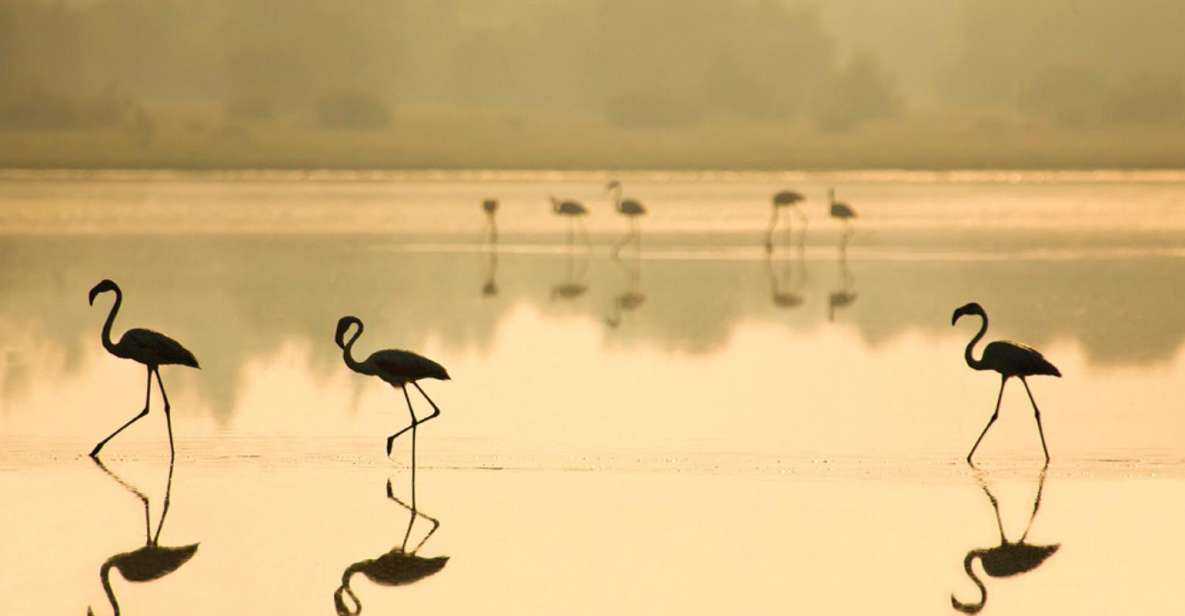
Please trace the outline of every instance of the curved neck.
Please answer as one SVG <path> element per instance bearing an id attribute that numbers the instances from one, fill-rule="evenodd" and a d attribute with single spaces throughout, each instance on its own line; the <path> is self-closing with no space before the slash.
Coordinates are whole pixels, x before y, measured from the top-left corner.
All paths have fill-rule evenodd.
<path id="1" fill-rule="evenodd" d="M 100 574 L 102 585 L 105 592 L 112 607 L 114 616 L 120 616 L 120 608 L 110 583 L 110 571 L 113 565 L 109 562 L 101 566 Z M 88 609 L 88 614 L 93 614 L 89 608 Z"/>
<path id="2" fill-rule="evenodd" d="M 952 606 L 959 611 L 970 614 L 978 613 L 984 606 L 986 602 L 986 589 L 984 585 L 976 575 L 972 567 L 973 560 L 978 557 L 982 556 L 981 551 L 977 550 L 973 550 L 966 555 L 964 562 L 964 568 L 968 576 L 978 588 L 981 596 L 977 602 L 969 603 L 962 603 L 952 594 L 951 598 Z"/>
<path id="3" fill-rule="evenodd" d="M 978 314 L 982 319 L 982 324 L 980 329 L 967 345 L 965 351 L 965 359 L 967 364 L 974 369 L 979 370 L 987 369 L 983 363 L 982 359 L 976 359 L 973 355 L 973 347 L 985 336 L 988 326 L 988 318 L 986 314 Z"/>
<path id="4" fill-rule="evenodd" d="M 344 361 L 349 368 L 360 373 L 368 373 L 363 365 L 355 360 L 352 355 L 352 347 L 355 342 L 361 335 L 363 331 L 363 325 L 359 320 L 357 331 L 347 340 L 343 346 L 343 357 Z"/>
<path id="5" fill-rule="evenodd" d="M 553 212 L 559 213 L 561 209 L 561 202 L 555 196 L 550 196 L 549 198 L 551 202 L 552 206 Z"/>
<path id="6" fill-rule="evenodd" d="M 114 288 L 115 299 L 102 329 L 101 338 L 103 346 L 110 352 L 115 353 L 115 346 L 111 338 L 111 333 L 117 313 L 121 306 L 122 300 L 122 291 L 118 288 Z"/>

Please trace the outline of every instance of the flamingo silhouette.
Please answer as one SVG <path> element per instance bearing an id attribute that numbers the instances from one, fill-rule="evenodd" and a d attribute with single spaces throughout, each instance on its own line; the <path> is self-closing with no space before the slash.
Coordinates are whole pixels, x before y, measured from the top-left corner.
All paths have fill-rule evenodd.
<path id="1" fill-rule="evenodd" d="M 498 235 L 495 216 L 499 205 L 497 199 L 485 199 L 482 203 L 483 210 L 487 216 L 487 223 L 489 231 L 489 241 L 496 244 Z"/>
<path id="2" fill-rule="evenodd" d="M 1047 466 L 1050 459 L 1042 428 L 1040 412 L 1027 383 L 1026 377 L 1036 375 L 1046 375 L 1061 377 L 1061 372 L 1037 350 L 1019 343 L 1008 341 L 994 341 L 985 346 L 981 359 L 974 359 L 973 348 L 985 334 L 988 327 L 988 317 L 984 309 L 977 303 L 972 302 L 957 308 L 952 315 L 952 327 L 963 315 L 976 315 L 982 317 L 982 325 L 979 331 L 966 346 L 964 357 L 967 365 L 976 370 L 993 370 L 1001 374 L 1001 384 L 995 409 L 990 419 L 973 446 L 966 459 L 972 465 L 972 457 L 988 430 L 997 419 L 1003 392 L 1008 379 L 1012 377 L 1018 377 L 1024 386 L 1033 407 Z"/>
<path id="3" fill-rule="evenodd" d="M 987 575 L 995 578 L 1008 577 L 1031 571 L 1043 563 L 1059 549 L 1060 544 L 1046 545 L 1032 545 L 1025 542 L 1039 508 L 1045 479 L 1044 468 L 1040 473 L 1037 493 L 1031 516 L 1023 534 L 1017 542 L 1010 542 L 1006 537 L 1000 515 L 998 503 L 985 481 L 979 477 L 976 477 L 992 505 L 996 518 L 1001 544 L 995 547 L 969 550 L 964 559 L 964 570 L 980 591 L 980 598 L 977 602 L 963 603 L 952 593 L 951 602 L 954 608 L 964 613 L 973 614 L 982 610 L 987 600 L 987 593 L 985 585 L 977 576 L 972 566 L 975 559 L 979 559 Z"/>
<path id="4" fill-rule="evenodd" d="M 842 202 L 835 201 L 835 193 L 834 188 L 829 188 L 830 216 L 841 221 L 844 229 L 843 234 L 843 240 L 841 245 L 846 246 L 847 239 L 851 232 L 850 227 L 850 221 L 858 216 L 855 211 L 849 204 Z"/>
<path id="5" fill-rule="evenodd" d="M 422 557 L 416 554 L 439 527 L 439 521 L 418 511 L 415 506 L 413 473 L 413 499 L 410 507 L 394 495 L 389 479 L 386 486 L 388 498 L 410 512 L 408 524 L 401 544 L 379 557 L 360 561 L 349 565 L 343 572 L 341 585 L 334 593 L 335 608 L 339 616 L 355 616 L 361 612 L 361 603 L 350 587 L 350 580 L 356 574 L 361 574 L 377 585 L 392 586 L 408 585 L 430 576 L 442 570 L 449 560 L 448 556 Z M 410 552 L 407 546 L 417 515 L 433 524 L 427 533 Z M 347 594 L 354 604 L 351 608 L 344 599 Z"/>
<path id="6" fill-rule="evenodd" d="M 646 214 L 646 209 L 640 202 L 634 199 L 623 199 L 623 187 L 619 181 L 613 180 L 606 185 L 606 189 L 609 191 L 616 211 L 628 219 L 630 227 L 629 233 L 619 242 L 613 246 L 613 254 L 616 255 L 631 239 L 635 241 L 640 251 L 640 235 L 637 220 Z"/>
<path id="7" fill-rule="evenodd" d="M 116 283 L 105 278 L 90 290 L 88 298 L 91 306 L 99 294 L 110 291 L 115 293 L 115 300 L 103 326 L 101 334 L 102 344 L 106 350 L 117 357 L 134 360 L 146 366 L 147 376 L 145 405 L 142 411 L 97 444 L 90 453 L 90 457 L 96 457 L 107 442 L 135 422 L 148 414 L 152 377 L 155 373 L 164 406 L 171 456 L 174 452 L 170 405 L 159 371 L 159 366 L 172 364 L 200 368 L 193 354 L 176 341 L 163 334 L 145 329 L 128 329 L 117 343 L 112 343 L 111 332 L 115 318 L 122 302 L 122 291 Z"/>
<path id="8" fill-rule="evenodd" d="M 795 191 L 789 190 L 785 190 L 776 193 L 772 198 L 772 206 L 770 223 L 766 233 L 765 246 L 767 254 L 773 251 L 773 234 L 777 225 L 780 210 L 784 208 L 791 208 L 805 225 L 807 220 L 804 214 L 798 206 L 799 203 L 805 201 L 805 197 L 801 194 Z M 791 230 L 787 226 L 787 235 L 788 239 Z"/>
<path id="9" fill-rule="evenodd" d="M 573 200 L 560 200 L 553 196 L 548 197 L 552 204 L 553 213 L 568 218 L 569 222 L 568 242 L 571 244 L 573 237 L 573 230 L 577 221 L 580 221 L 580 227 L 586 242 L 588 241 L 588 233 L 582 222 L 583 217 L 587 215 L 588 211 L 581 203 Z"/>
<path id="10" fill-rule="evenodd" d="M 365 361 L 359 362 L 352 357 L 352 347 L 364 330 L 363 322 L 355 316 L 343 316 L 338 322 L 335 334 L 335 341 L 342 350 L 345 364 L 352 370 L 360 374 L 377 377 L 403 392 L 411 418 L 411 424 L 388 437 L 386 444 L 387 455 L 391 455 L 394 439 L 412 429 L 412 466 L 415 467 L 415 439 L 417 426 L 439 415 L 440 409 L 416 381 L 428 378 L 446 380 L 451 378 L 445 368 L 438 363 L 412 352 L 400 350 L 382 350 L 374 352 Z M 406 387 L 410 382 L 433 408 L 433 413 L 422 419 L 416 418 Z M 355 324 L 358 328 L 347 341 L 345 335 Z"/>
<path id="11" fill-rule="evenodd" d="M 194 544 L 177 547 L 166 547 L 159 545 L 159 536 L 169 509 L 173 468 L 173 460 L 169 464 L 165 495 L 161 514 L 155 534 L 151 533 L 149 499 L 137 489 L 124 481 L 105 467 L 96 457 L 94 461 L 102 471 L 140 499 L 144 506 L 145 528 L 146 537 L 144 546 L 133 551 L 117 554 L 107 559 L 100 569 L 100 579 L 115 616 L 119 616 L 120 608 L 110 581 L 110 572 L 114 567 L 128 582 L 147 582 L 161 578 L 175 571 L 191 559 L 195 554 L 199 544 Z M 88 606 L 88 616 L 94 616 L 93 610 Z"/>

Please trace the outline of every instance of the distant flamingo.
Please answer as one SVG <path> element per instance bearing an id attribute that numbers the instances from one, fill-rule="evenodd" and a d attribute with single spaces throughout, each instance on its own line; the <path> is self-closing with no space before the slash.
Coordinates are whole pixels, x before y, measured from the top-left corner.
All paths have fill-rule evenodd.
<path id="1" fill-rule="evenodd" d="M 980 591 L 980 600 L 973 603 L 962 603 L 952 593 L 951 598 L 952 606 L 959 611 L 970 614 L 975 614 L 982 610 L 987 600 L 986 587 L 976 574 L 972 567 L 974 559 L 979 559 L 987 575 L 995 578 L 1008 577 L 1031 571 L 1039 566 L 1059 549 L 1060 544 L 1046 545 L 1030 545 L 1025 542 L 1039 508 L 1045 479 L 1044 469 L 1040 475 L 1037 494 L 1031 516 L 1024 532 L 1019 541 L 1010 543 L 1006 538 L 1000 515 L 998 503 L 985 482 L 980 479 L 980 485 L 989 498 L 995 513 L 1000 539 L 1000 545 L 990 548 L 969 550 L 964 559 L 964 568 L 967 574 Z"/>
<path id="2" fill-rule="evenodd" d="M 847 237 L 850 233 L 850 220 L 858 217 L 855 211 L 849 204 L 835 201 L 835 192 L 833 188 L 829 188 L 830 216 L 841 221 L 844 227 L 843 243 L 846 244 Z"/>
<path id="3" fill-rule="evenodd" d="M 568 239 L 571 244 L 575 224 L 586 216 L 588 212 L 586 208 L 579 202 L 572 200 L 560 200 L 553 196 L 548 197 L 552 204 L 553 213 L 565 217 L 569 219 L 569 230 Z M 587 242 L 588 237 L 587 230 L 581 221 L 580 227 Z"/>
<path id="4" fill-rule="evenodd" d="M 641 242 L 636 219 L 646 214 L 646 209 L 640 202 L 634 199 L 623 199 L 623 187 L 619 181 L 613 180 L 607 184 L 606 189 L 610 192 L 616 211 L 629 219 L 630 231 L 619 243 L 614 246 L 613 252 L 615 256 L 625 244 L 631 239 Z"/>
<path id="5" fill-rule="evenodd" d="M 772 206 L 771 217 L 765 240 L 765 246 L 767 253 L 772 252 L 773 246 L 773 234 L 777 225 L 780 210 L 784 208 L 791 208 L 805 225 L 806 221 L 805 215 L 797 205 L 805 200 L 805 196 L 795 191 L 789 190 L 785 190 L 776 193 L 772 199 Z M 787 235 L 791 232 L 787 227 Z"/>
<path id="6" fill-rule="evenodd" d="M 410 507 L 394 496 L 390 480 L 387 484 L 387 497 L 410 512 L 408 525 L 401 544 L 378 557 L 357 562 L 348 566 L 342 574 L 341 585 L 334 593 L 335 608 L 339 616 L 355 616 L 361 613 L 361 603 L 350 587 L 350 581 L 353 576 L 360 573 L 375 584 L 386 586 L 398 586 L 411 584 L 441 571 L 450 559 L 446 556 L 421 557 L 417 553 L 440 526 L 439 521 L 418 511 L 415 506 L 413 481 L 413 499 Z M 426 534 L 412 550 L 406 549 L 417 516 L 427 519 L 432 525 Z M 345 600 L 347 594 L 355 605 L 351 608 Z"/>
<path id="7" fill-rule="evenodd" d="M 966 459 L 968 463 L 972 464 L 972 457 L 988 430 L 997 419 L 1005 384 L 1010 377 L 1018 377 L 1024 386 L 1033 407 L 1047 466 L 1050 459 L 1043 433 L 1040 413 L 1027 382 L 1026 377 L 1036 375 L 1046 375 L 1061 377 L 1060 371 L 1036 350 L 1023 344 L 1007 341 L 995 341 L 988 344 L 985 348 L 981 359 L 975 359 L 972 354 L 973 348 L 985 334 L 988 327 L 988 318 L 984 309 L 977 303 L 972 302 L 958 308 L 952 315 L 952 327 L 963 315 L 976 315 L 982 317 L 982 327 L 967 345 L 965 351 L 965 361 L 974 370 L 994 370 L 1001 375 L 1001 384 L 995 409 L 989 421 L 975 443 Z"/>
<path id="8" fill-rule="evenodd" d="M 117 343 L 112 343 L 111 332 L 115 318 L 122 302 L 122 291 L 116 283 L 105 278 L 89 291 L 89 302 L 91 306 L 100 293 L 111 291 L 115 293 L 115 300 L 103 326 L 101 334 L 102 344 L 107 351 L 120 358 L 131 359 L 145 365 L 147 370 L 145 409 L 97 444 L 89 454 L 96 458 L 106 443 L 130 425 L 148 414 L 152 375 L 155 374 L 163 400 L 171 455 L 175 452 L 171 427 L 170 404 L 159 371 L 159 366 L 172 364 L 200 368 L 193 354 L 176 341 L 163 334 L 145 329 L 131 329 L 126 331 Z"/>
<path id="9" fill-rule="evenodd" d="M 387 456 L 391 455 L 394 439 L 409 430 L 413 430 L 412 465 L 415 466 L 415 438 L 417 426 L 439 415 L 440 409 L 416 382 L 421 379 L 431 378 L 449 381 L 450 377 L 444 366 L 412 352 L 400 350 L 381 350 L 375 352 L 362 362 L 356 361 L 352 355 L 353 344 L 362 334 L 364 327 L 361 320 L 353 316 L 343 316 L 338 322 L 335 334 L 335 341 L 342 350 L 345 364 L 352 370 L 363 375 L 376 376 L 394 387 L 402 390 L 411 416 L 412 423 L 389 437 L 386 443 Z M 432 414 L 422 419 L 416 418 L 406 387 L 408 383 L 414 386 L 430 404 L 434 410 Z M 345 335 L 353 325 L 357 326 L 356 332 L 346 341 Z"/>
<path id="10" fill-rule="evenodd" d="M 489 238 L 491 242 L 497 242 L 497 229 L 495 217 L 499 204 L 496 199 L 485 199 L 482 204 L 483 210 L 486 213 L 489 230 Z"/>
<path id="11" fill-rule="evenodd" d="M 129 552 L 117 554 L 107 559 L 100 569 L 101 583 L 111 605 L 115 616 L 119 616 L 120 608 L 110 581 L 110 572 L 114 567 L 128 582 L 146 582 L 161 578 L 175 571 L 191 559 L 197 551 L 198 543 L 179 547 L 162 547 L 158 542 L 169 507 L 173 469 L 173 463 L 170 461 L 162 511 L 155 534 L 152 533 L 149 521 L 149 500 L 143 493 L 125 482 L 105 467 L 96 457 L 94 462 L 109 476 L 140 499 L 144 506 L 146 541 L 145 546 Z M 88 616 L 93 616 L 95 612 L 88 606 Z"/>

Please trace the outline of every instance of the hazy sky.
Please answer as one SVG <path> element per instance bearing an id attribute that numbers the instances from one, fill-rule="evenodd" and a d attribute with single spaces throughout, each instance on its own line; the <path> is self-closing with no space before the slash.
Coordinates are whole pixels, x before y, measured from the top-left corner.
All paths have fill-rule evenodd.
<path id="1" fill-rule="evenodd" d="M 833 0 L 820 2 L 687 0 L 676 6 L 657 0 L 575 0 L 544 2 L 509 0 L 123 0 L 9 0 L 0 7 L 0 128 L 72 129 L 134 124 L 140 133 L 179 113 L 202 113 L 237 126 L 288 118 L 310 130 L 379 129 L 404 110 L 513 110 L 527 120 L 560 116 L 596 119 L 624 129 L 706 126 L 722 120 L 784 126 L 796 123 L 826 131 L 850 131 L 871 122 L 922 116 L 934 110 L 965 115 L 985 108 L 1002 117 L 1060 127 L 1184 124 L 1185 13 L 1177 0 L 1053 0 L 1037 4 L 1027 0 Z"/>

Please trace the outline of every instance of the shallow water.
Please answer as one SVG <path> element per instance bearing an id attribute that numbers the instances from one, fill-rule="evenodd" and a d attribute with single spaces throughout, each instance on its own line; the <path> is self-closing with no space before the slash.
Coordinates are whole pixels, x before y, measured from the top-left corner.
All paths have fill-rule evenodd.
<path id="1" fill-rule="evenodd" d="M 82 454 L 141 407 L 144 372 L 104 352 L 97 339 L 111 296 L 86 306 L 86 291 L 102 277 L 117 279 L 126 296 L 115 330 L 149 326 L 179 339 L 199 357 L 203 369 L 162 368 L 172 404 L 178 451 L 161 545 L 200 545 L 189 562 L 154 582 L 133 583 L 111 573 L 123 613 L 334 613 L 334 593 L 347 566 L 417 542 L 432 523 L 421 516 L 403 546 L 410 511 L 385 495 L 411 503 L 410 440 L 385 459 L 382 440 L 409 420 L 399 392 L 347 371 L 332 340 L 337 317 L 354 313 L 367 324 L 356 354 L 388 347 L 412 348 L 445 364 L 455 380 L 424 384 L 444 413 L 417 431 L 416 509 L 441 523 L 417 554 L 450 557 L 445 567 L 415 583 L 386 587 L 355 574 L 351 587 L 368 614 L 397 611 L 524 613 L 784 613 L 795 606 L 819 613 L 954 613 L 949 594 L 971 602 L 978 590 L 962 569 L 966 552 L 1000 543 L 989 493 L 998 500 L 1006 537 L 1020 538 L 1043 486 L 1028 543 L 1062 546 L 1029 574 L 989 579 L 983 613 L 1167 613 L 1183 608 L 1169 560 L 1181 546 L 1184 418 L 1176 395 L 1185 372 L 1185 316 L 1177 302 L 1185 268 L 1185 176 L 1174 174 L 1071 174 L 625 175 L 626 192 L 648 205 L 640 240 L 611 255 L 627 226 L 607 205 L 598 174 L 93 174 L 9 172 L 0 176 L 0 405 L 0 544 L 9 566 L 0 577 L 0 613 L 110 613 L 98 573 L 106 558 L 143 546 L 145 495 L 155 531 L 168 485 L 167 443 L 159 407 L 103 450 L 109 475 Z M 1039 347 L 1066 377 L 1031 379 L 1054 461 L 1042 484 L 1040 444 L 1023 386 L 1009 384 L 998 421 L 977 453 L 985 468 L 975 474 L 960 461 L 991 413 L 999 379 L 967 369 L 961 355 L 977 324 L 950 325 L 951 310 L 972 299 L 992 316 L 988 339 L 1013 338 Z M 762 246 L 772 191 L 792 185 L 810 198 L 768 259 Z M 548 193 L 586 201 L 588 239 L 548 212 Z M 825 211 L 828 184 L 860 212 L 849 242 Z M 479 202 L 486 195 L 500 196 L 497 244 L 490 242 Z"/>

